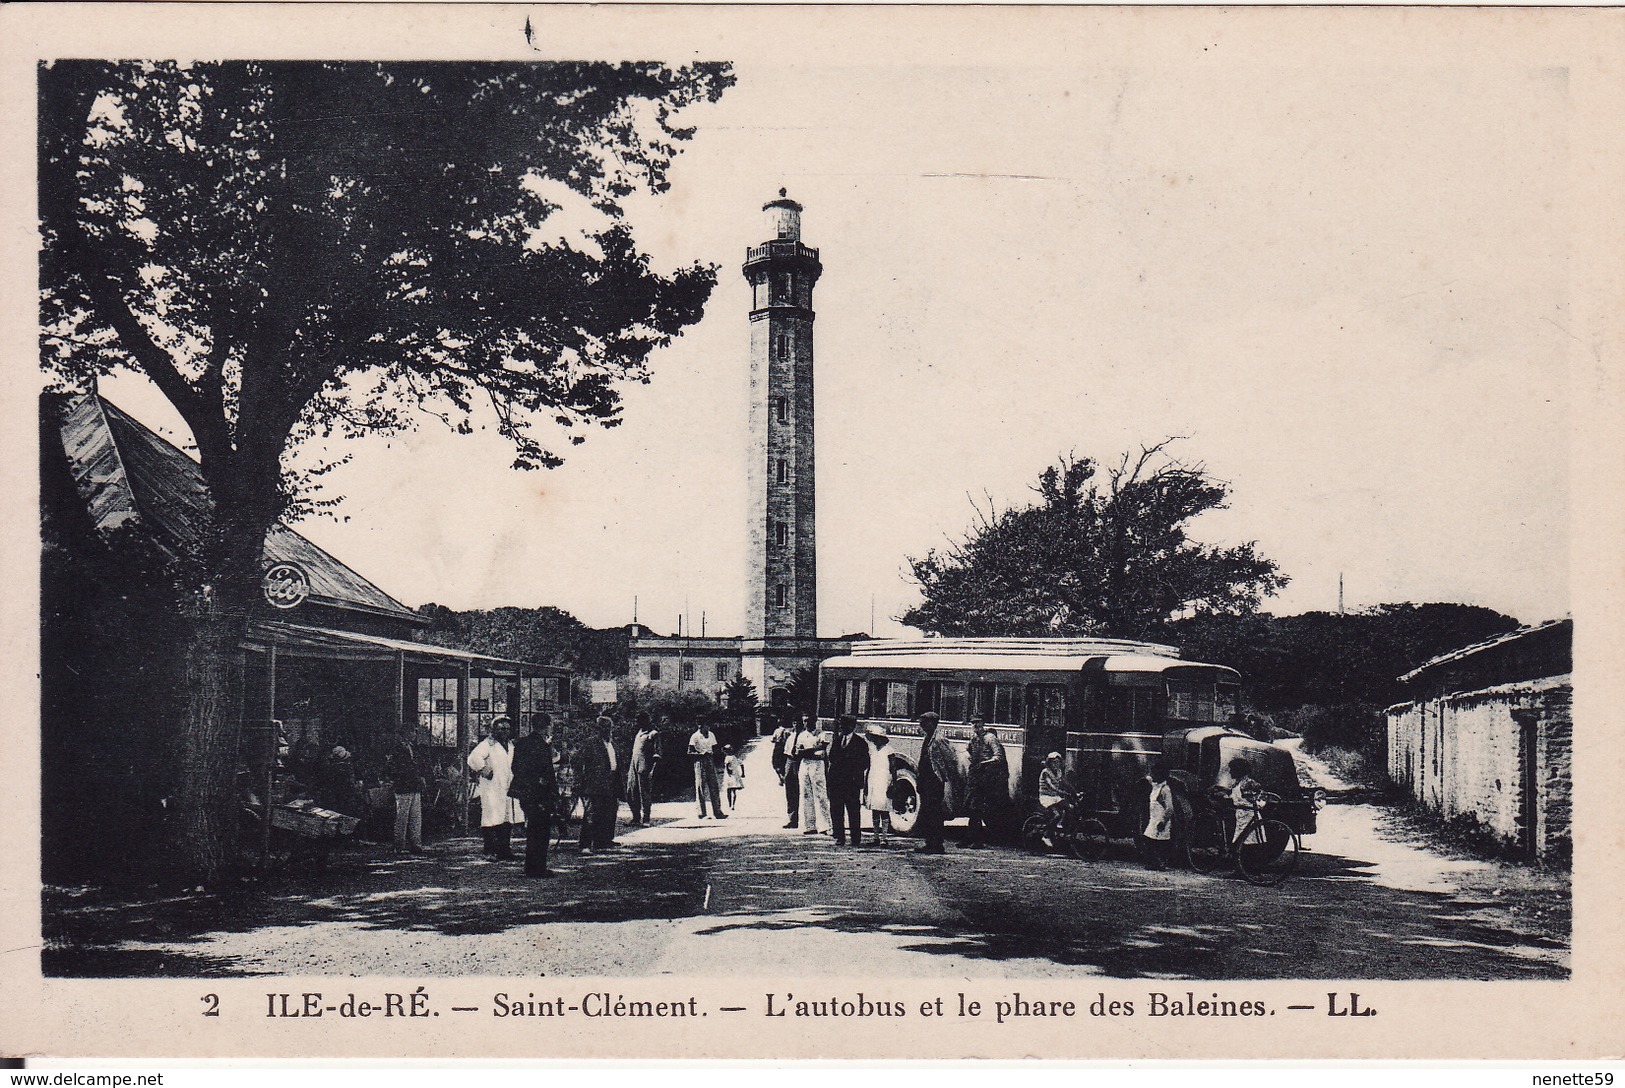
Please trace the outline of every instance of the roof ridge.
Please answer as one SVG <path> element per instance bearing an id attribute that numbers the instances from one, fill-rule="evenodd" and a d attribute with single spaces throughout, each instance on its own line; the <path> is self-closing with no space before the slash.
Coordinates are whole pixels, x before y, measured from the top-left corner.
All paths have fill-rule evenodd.
<path id="1" fill-rule="evenodd" d="M 88 396 L 96 404 L 109 445 L 119 458 L 120 470 L 126 482 L 125 490 L 143 523 L 153 529 L 163 530 L 163 519 L 153 516 L 142 500 L 135 476 L 129 472 L 125 451 L 120 448 L 120 439 L 111 423 L 115 420 L 142 440 L 153 443 L 157 454 L 172 466 L 170 471 L 185 474 L 198 490 L 197 497 L 212 512 L 214 502 L 200 464 L 189 452 L 160 434 L 108 399 L 97 393 Z M 290 545 L 299 550 L 308 549 L 334 568 L 323 576 L 330 582 L 337 581 L 342 590 L 344 580 L 354 581 L 364 599 L 339 598 L 315 588 L 312 597 L 341 608 L 356 609 L 401 619 L 416 618 L 416 612 L 363 574 L 279 517 L 266 533 L 265 545 L 270 545 L 273 534 L 280 531 L 297 543 Z M 379 601 L 364 600 L 368 594 L 375 594 Z M 335 579 L 334 572 L 341 574 L 343 579 Z"/>

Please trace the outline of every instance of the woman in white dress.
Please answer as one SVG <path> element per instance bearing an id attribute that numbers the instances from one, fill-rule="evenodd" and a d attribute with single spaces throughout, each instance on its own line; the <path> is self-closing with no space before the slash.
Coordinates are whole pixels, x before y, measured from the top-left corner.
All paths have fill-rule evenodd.
<path id="1" fill-rule="evenodd" d="M 870 747 L 870 763 L 866 786 L 867 806 L 871 812 L 873 835 L 877 844 L 886 842 L 889 834 L 890 816 L 892 809 L 889 793 L 892 782 L 892 771 L 890 759 L 889 739 L 886 727 L 881 723 L 873 723 L 866 728 L 866 739 Z"/>

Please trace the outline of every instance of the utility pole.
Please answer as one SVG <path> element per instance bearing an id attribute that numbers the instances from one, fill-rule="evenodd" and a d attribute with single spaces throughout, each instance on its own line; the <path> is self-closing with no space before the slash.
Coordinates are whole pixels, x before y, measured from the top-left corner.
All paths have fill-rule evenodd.
<path id="1" fill-rule="evenodd" d="M 1340 571 L 1338 585 L 1338 611 L 1339 615 L 1345 614 L 1344 589 L 1344 576 Z"/>

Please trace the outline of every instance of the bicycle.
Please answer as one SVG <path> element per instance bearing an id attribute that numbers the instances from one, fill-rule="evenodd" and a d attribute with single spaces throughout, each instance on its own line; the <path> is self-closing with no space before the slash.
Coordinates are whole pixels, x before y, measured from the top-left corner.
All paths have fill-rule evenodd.
<path id="1" fill-rule="evenodd" d="M 1224 811 L 1210 807 L 1197 814 L 1185 842 L 1186 859 L 1193 870 L 1204 874 L 1235 867 L 1248 882 L 1260 886 L 1277 886 L 1297 868 L 1301 846 L 1297 832 L 1284 822 L 1267 816 L 1265 812 L 1269 805 L 1282 802 L 1280 797 L 1267 792 L 1260 795 L 1258 807 L 1232 809 L 1233 819 L 1242 821 L 1233 833 Z"/>
<path id="2" fill-rule="evenodd" d="M 1030 853 L 1042 854 L 1051 850 L 1069 853 L 1078 860 L 1095 861 L 1104 856 L 1110 838 L 1104 823 L 1081 808 L 1079 795 L 1073 795 L 1040 812 L 1030 815 L 1021 827 L 1021 843 Z"/>

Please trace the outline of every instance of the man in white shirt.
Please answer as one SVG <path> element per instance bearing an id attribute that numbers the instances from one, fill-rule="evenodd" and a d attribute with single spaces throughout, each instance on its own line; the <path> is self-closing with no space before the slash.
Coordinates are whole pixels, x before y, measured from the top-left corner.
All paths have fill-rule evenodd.
<path id="1" fill-rule="evenodd" d="M 722 811 L 715 753 L 718 745 L 718 739 L 708 723 L 702 722 L 689 739 L 688 752 L 694 763 L 696 797 L 701 819 L 706 818 L 708 799 L 711 812 L 718 819 L 727 819 L 727 814 Z"/>
<path id="2" fill-rule="evenodd" d="M 832 737 L 818 729 L 815 718 L 809 716 L 795 739 L 795 752 L 800 761 L 800 788 L 803 834 L 830 833 L 831 821 L 826 774 L 826 759 Z"/>
<path id="3" fill-rule="evenodd" d="M 511 844 L 512 826 L 524 820 L 519 803 L 508 794 L 512 779 L 513 746 L 511 742 L 512 728 L 509 719 L 504 717 L 493 720 L 491 735 L 476 745 L 467 758 L 467 766 L 476 776 L 476 787 L 481 806 L 481 825 L 484 855 L 500 859 L 512 859 Z"/>

